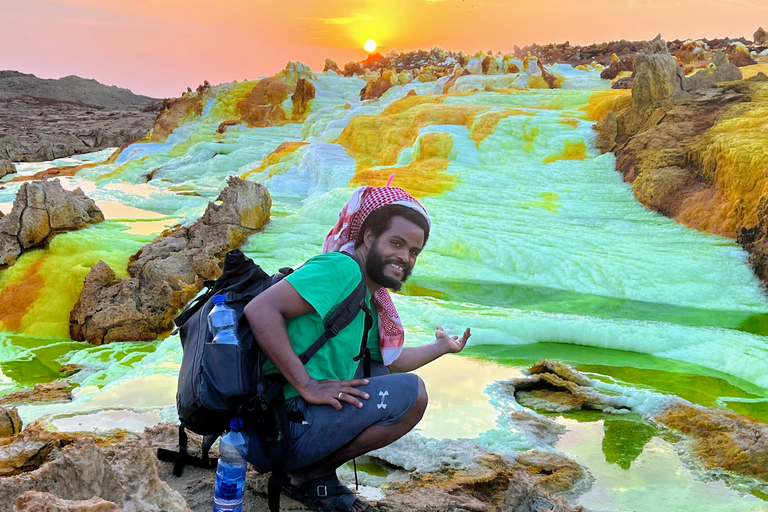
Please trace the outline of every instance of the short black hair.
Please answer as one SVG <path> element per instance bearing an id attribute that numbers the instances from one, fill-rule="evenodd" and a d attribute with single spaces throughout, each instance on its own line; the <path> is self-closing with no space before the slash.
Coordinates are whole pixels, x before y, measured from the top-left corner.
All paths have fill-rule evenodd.
<path id="1" fill-rule="evenodd" d="M 363 244 L 364 235 L 367 230 L 371 230 L 376 238 L 383 234 L 391 225 L 391 219 L 394 217 L 401 217 L 419 226 L 424 232 L 424 238 L 423 245 L 426 245 L 430 232 L 429 222 L 422 214 L 412 208 L 403 205 L 391 204 L 377 209 L 370 213 L 363 223 L 355 243 L 355 249 Z"/>

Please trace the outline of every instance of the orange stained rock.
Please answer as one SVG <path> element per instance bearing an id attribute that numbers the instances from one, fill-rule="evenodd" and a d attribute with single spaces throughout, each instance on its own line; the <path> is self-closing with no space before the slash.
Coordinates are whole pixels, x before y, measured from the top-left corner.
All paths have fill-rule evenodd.
<path id="1" fill-rule="evenodd" d="M 578 127 L 578 125 L 579 121 L 577 119 L 573 118 L 562 118 L 564 119 L 559 119 L 558 122 L 565 125 L 570 126 L 574 129 Z"/>
<path id="2" fill-rule="evenodd" d="M 562 153 L 548 156 L 543 161 L 545 164 L 560 160 L 583 160 L 588 158 L 587 151 L 587 146 L 583 140 L 579 139 L 574 141 L 566 140 L 564 149 Z"/>
<path id="3" fill-rule="evenodd" d="M 2 287 L 0 291 L 0 302 L 3 306 L 0 310 L 0 327 L 5 331 L 18 332 L 24 317 L 38 299 L 46 280 L 40 272 L 42 264 L 47 260 L 47 256 L 41 256 L 16 280 Z"/>
<path id="4" fill-rule="evenodd" d="M 431 103 L 420 100 L 421 96 L 405 97 L 400 101 L 417 103 L 401 112 L 389 114 L 400 109 L 393 104 L 378 116 L 359 116 L 352 119 L 336 142 L 342 145 L 361 167 L 396 164 L 399 152 L 404 148 L 412 146 L 418 135 L 420 128 L 433 125 L 464 125 L 470 130 L 477 116 L 488 111 L 488 107 L 473 105 Z"/>
<path id="5" fill-rule="evenodd" d="M 207 97 L 210 90 L 210 86 L 206 81 L 206 85 L 202 85 L 194 92 L 189 92 L 185 94 L 180 98 L 164 100 L 163 107 L 163 111 L 156 120 L 148 136 L 150 142 L 165 142 L 168 136 L 183 122 L 202 114 L 204 107 L 204 101 Z"/>
<path id="6" fill-rule="evenodd" d="M 316 92 L 315 86 L 309 81 L 303 78 L 298 78 L 294 92 L 291 98 L 293 103 L 292 116 L 292 120 L 302 120 L 307 112 L 309 101 L 315 98 Z"/>
<path id="7" fill-rule="evenodd" d="M 416 160 L 406 166 L 394 167 L 388 167 L 381 169 L 366 168 L 356 172 L 349 185 L 354 186 L 370 185 L 375 186 L 385 186 L 391 173 L 396 173 L 397 186 L 406 190 L 417 198 L 422 198 L 441 194 L 455 187 L 455 177 L 444 172 L 448 167 L 450 160 L 446 158 L 430 158 L 422 160 Z"/>
<path id="8" fill-rule="evenodd" d="M 501 120 L 511 116 L 522 115 L 534 116 L 536 113 L 532 111 L 524 111 L 517 109 L 506 109 L 508 110 L 490 112 L 480 117 L 471 130 L 470 137 L 475 142 L 477 147 L 488 136 L 493 133 L 496 127 Z"/>
<path id="9" fill-rule="evenodd" d="M 245 180 L 249 175 L 262 172 L 267 168 L 280 162 L 285 157 L 291 154 L 300 148 L 310 143 L 301 141 L 291 141 L 281 143 L 277 148 L 263 159 L 258 167 L 243 173 L 240 177 Z M 273 175 L 271 172 L 270 177 Z"/>
<path id="10" fill-rule="evenodd" d="M 740 70 L 744 79 L 748 79 L 756 75 L 761 72 L 768 75 L 768 63 L 761 63 L 753 65 L 741 67 Z"/>
<path id="11" fill-rule="evenodd" d="M 286 114 L 282 107 L 282 103 L 293 93 L 295 88 L 281 79 L 266 78 L 259 81 L 253 88 L 237 105 L 237 113 L 242 121 L 252 127 L 279 126 L 289 122 Z"/>
<path id="12" fill-rule="evenodd" d="M 417 198 L 438 195 L 453 188 L 455 180 L 454 176 L 445 174 L 450 162 L 448 157 L 453 149 L 453 137 L 447 133 L 428 133 L 421 136 L 415 152 L 414 161 L 405 166 L 389 167 L 383 169 L 359 168 L 349 185 L 356 186 L 366 185 L 379 186 L 386 185 L 388 179 L 391 174 L 395 173 L 398 185 L 407 190 Z"/>
<path id="13" fill-rule="evenodd" d="M 627 89 L 617 90 L 608 90 L 595 92 L 590 98 L 585 106 L 579 108 L 586 113 L 587 120 L 595 121 L 600 121 L 612 110 L 618 109 L 623 103 L 631 99 L 631 90 Z"/>
<path id="14" fill-rule="evenodd" d="M 134 142 L 130 142 L 121 146 L 111 154 L 109 158 L 101 162 L 92 162 L 71 166 L 52 167 L 38 172 L 31 176 L 19 176 L 7 181 L 28 181 L 39 180 L 44 178 L 63 177 L 69 177 L 73 176 L 78 172 L 83 169 L 114 163 L 121 152 Z"/>
<path id="15" fill-rule="evenodd" d="M 759 421 L 736 413 L 712 409 L 706 409 L 688 404 L 679 403 L 663 411 L 656 419 L 666 425 L 692 437 L 694 450 L 703 460 L 707 468 L 720 468 L 740 474 L 768 481 L 768 445 L 765 441 L 768 427 Z"/>
<path id="16" fill-rule="evenodd" d="M 712 192 L 696 192 L 684 200 L 675 219 L 692 227 L 735 238 L 742 226 L 749 227 L 757 225 L 757 211 L 761 198 L 768 193 L 768 83 L 752 83 L 751 88 L 751 101 L 738 103 L 729 109 L 694 146 L 688 149 L 688 158 L 698 168 L 704 182 L 713 184 Z"/>

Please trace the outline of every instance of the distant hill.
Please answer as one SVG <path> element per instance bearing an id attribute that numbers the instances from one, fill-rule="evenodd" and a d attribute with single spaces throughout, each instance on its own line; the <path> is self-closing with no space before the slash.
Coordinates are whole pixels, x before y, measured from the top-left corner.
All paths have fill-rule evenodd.
<path id="1" fill-rule="evenodd" d="M 32 74 L 28 74 L 9 70 L 0 70 L 0 92 L 12 92 L 40 98 L 47 98 L 109 108 L 116 108 L 135 105 L 145 105 L 159 100 L 155 98 L 134 94 L 128 89 L 104 85 L 92 79 L 87 79 L 72 75 L 57 79 L 41 79 Z"/>

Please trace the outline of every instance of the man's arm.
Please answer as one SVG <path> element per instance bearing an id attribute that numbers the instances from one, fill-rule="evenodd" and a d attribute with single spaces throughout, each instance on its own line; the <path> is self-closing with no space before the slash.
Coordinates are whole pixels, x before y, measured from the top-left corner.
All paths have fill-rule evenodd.
<path id="1" fill-rule="evenodd" d="M 362 408 L 362 404 L 356 397 L 367 399 L 368 395 L 355 387 L 369 383 L 367 379 L 360 379 L 348 381 L 328 380 L 317 381 L 311 378 L 290 344 L 285 321 L 315 311 L 311 304 L 304 299 L 289 282 L 283 280 L 261 293 L 248 303 L 244 309 L 244 313 L 261 348 L 276 368 L 308 403 L 333 405 L 338 411 L 342 409 L 341 400 Z M 339 399 L 339 393 L 343 393 Z"/>
<path id="2" fill-rule="evenodd" d="M 441 326 L 436 327 L 436 340 L 431 343 L 417 347 L 404 347 L 401 353 L 398 357 L 389 367 L 390 371 L 394 373 L 402 373 L 412 371 L 448 353 L 456 353 L 461 351 L 464 347 L 471 334 L 470 329 L 466 329 L 461 337 L 456 335 L 451 336 L 444 332 Z"/>

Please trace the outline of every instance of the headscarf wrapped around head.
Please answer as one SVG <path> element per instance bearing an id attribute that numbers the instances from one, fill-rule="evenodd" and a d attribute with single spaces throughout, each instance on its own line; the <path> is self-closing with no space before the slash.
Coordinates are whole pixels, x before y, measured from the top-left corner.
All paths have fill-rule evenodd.
<path id="1" fill-rule="evenodd" d="M 337 222 L 327 236 L 322 252 L 339 251 L 352 254 L 363 223 L 372 212 L 384 206 L 397 204 L 411 208 L 423 215 L 431 227 L 431 222 L 425 209 L 415 198 L 399 187 L 377 187 L 365 186 L 356 190 L 342 209 Z M 379 322 L 379 343 L 384 365 L 389 366 L 401 353 L 404 343 L 404 328 L 386 287 L 382 287 L 373 294 Z"/>

